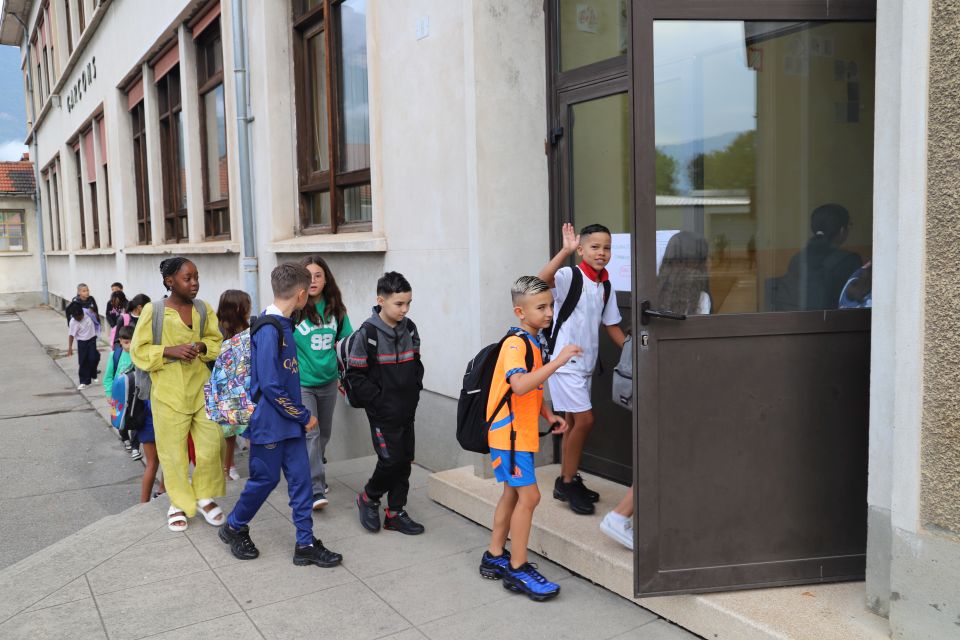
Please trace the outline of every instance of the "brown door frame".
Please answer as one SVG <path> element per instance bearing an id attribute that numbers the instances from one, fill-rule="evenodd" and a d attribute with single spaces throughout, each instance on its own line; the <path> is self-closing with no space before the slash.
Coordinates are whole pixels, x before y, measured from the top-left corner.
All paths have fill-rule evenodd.
<path id="1" fill-rule="evenodd" d="M 639 251 L 656 222 L 655 197 L 653 22 L 659 20 L 873 21 L 877 17 L 875 0 L 650 0 L 631 2 L 630 92 L 633 134 L 631 207 L 633 211 L 632 255 L 646 257 L 634 265 L 632 335 L 641 335 L 640 303 L 646 299 L 655 300 L 656 270 L 652 253 Z M 726 590 L 722 587 L 698 588 L 677 587 L 683 582 L 673 576 L 664 580 L 659 568 L 659 498 L 658 461 L 659 433 L 655 367 L 648 364 L 655 361 L 658 340 L 683 332 L 684 338 L 750 336 L 833 332 L 870 331 L 870 311 L 844 310 L 769 314 L 765 313 L 688 318 L 681 327 L 661 321 L 654 325 L 647 354 L 634 350 L 635 404 L 644 410 L 633 412 L 635 513 L 641 514 L 635 534 L 634 589 L 636 596 Z M 798 562 L 797 566 L 813 563 L 823 566 L 833 562 L 835 580 L 862 578 L 862 556 L 814 558 Z M 809 579 L 784 579 L 774 574 L 749 586 L 735 581 L 736 567 L 711 567 L 719 584 L 728 581 L 732 589 L 806 583 Z"/>

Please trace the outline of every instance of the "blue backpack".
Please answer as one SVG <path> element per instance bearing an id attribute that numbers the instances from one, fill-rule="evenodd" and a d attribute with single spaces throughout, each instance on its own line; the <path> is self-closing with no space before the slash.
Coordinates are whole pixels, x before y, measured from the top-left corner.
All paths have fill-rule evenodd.
<path id="1" fill-rule="evenodd" d="M 110 403 L 111 409 L 111 425 L 119 430 L 124 428 L 128 409 L 134 399 L 136 389 L 134 369 L 132 367 L 123 372 L 115 374 L 112 386 Z M 119 353 L 114 353 L 114 363 L 115 371 L 119 358 Z"/>

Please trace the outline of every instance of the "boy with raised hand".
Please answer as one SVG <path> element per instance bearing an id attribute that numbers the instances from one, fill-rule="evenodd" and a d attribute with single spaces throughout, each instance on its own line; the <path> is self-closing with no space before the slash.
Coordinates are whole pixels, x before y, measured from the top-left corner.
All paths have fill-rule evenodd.
<path id="1" fill-rule="evenodd" d="M 358 514 L 361 526 L 372 533 L 381 529 L 379 509 L 381 496 L 388 495 L 383 528 L 409 535 L 423 534 L 425 528 L 410 517 L 405 510 L 415 446 L 414 424 L 424 372 L 420 357 L 420 338 L 415 325 L 407 316 L 412 300 L 412 286 L 401 273 L 387 272 L 377 282 L 377 305 L 359 330 L 366 332 L 370 326 L 375 330 L 376 340 L 368 339 L 369 333 L 360 335 L 365 339 L 353 341 L 346 375 L 347 381 L 365 408 L 369 421 L 374 449 L 378 457 L 376 466 L 364 489 L 357 497 Z"/>
<path id="2" fill-rule="evenodd" d="M 298 363 L 291 316 L 306 305 L 311 278 L 309 271 L 301 265 L 285 262 L 270 273 L 274 299 L 251 329 L 251 397 L 258 399 L 247 432 L 250 443 L 250 476 L 236 505 L 219 532 L 220 539 L 229 546 L 235 558 L 244 560 L 257 558 L 259 553 L 250 537 L 248 525 L 278 483 L 281 469 L 287 481 L 291 507 L 297 532 L 293 563 L 302 566 L 312 564 L 322 567 L 334 567 L 342 561 L 342 556 L 327 549 L 313 534 L 311 476 L 305 438 L 305 432 L 317 428 L 317 419 L 302 405 Z"/>
<path id="3" fill-rule="evenodd" d="M 560 586 L 545 579 L 527 559 L 527 547 L 534 510 L 540 499 L 534 464 L 534 453 L 539 449 L 539 420 L 542 416 L 553 428 L 553 433 L 564 433 L 568 428 L 566 422 L 549 411 L 543 403 L 543 383 L 563 365 L 582 352 L 577 345 L 568 344 L 545 366 L 542 361 L 539 332 L 550 326 L 553 315 L 553 298 L 548 285 L 538 277 L 524 275 L 514 283 L 511 292 L 514 312 L 521 323 L 504 342 L 495 365 L 488 398 L 487 417 L 492 420 L 488 436 L 492 466 L 497 480 L 503 483 L 503 492 L 495 511 L 490 546 L 483 554 L 480 565 L 480 575 L 489 579 L 503 579 L 505 588 L 522 593 L 537 601 L 549 600 L 559 594 Z M 496 416 L 492 415 L 509 389 L 513 393 L 510 403 L 503 405 Z M 528 350 L 532 351 L 532 369 L 527 371 L 526 354 Z M 509 535 L 512 541 L 512 554 L 504 546 Z M 511 438 L 514 442 L 513 465 L 511 470 Z"/>
<path id="4" fill-rule="evenodd" d="M 548 382 L 554 411 L 565 412 L 570 429 L 563 435 L 561 474 L 556 480 L 553 494 L 554 498 L 568 503 L 572 511 L 579 514 L 593 514 L 600 495 L 585 486 L 578 471 L 584 446 L 594 424 L 591 395 L 592 378 L 599 351 L 599 330 L 602 326 L 619 349 L 627 338 L 619 325 L 622 320 L 616 301 L 616 292 L 610 284 L 606 268 L 611 256 L 612 237 L 608 229 L 600 224 L 587 225 L 577 236 L 572 225 L 566 222 L 562 229 L 563 247 L 538 275 L 551 287 L 558 315 L 576 279 L 582 283 L 580 296 L 571 314 L 557 329 L 552 350 L 558 353 L 565 345 L 576 344 L 582 348 L 582 354 L 566 363 Z M 581 258 L 580 265 L 571 268 L 561 266 L 575 253 Z"/>

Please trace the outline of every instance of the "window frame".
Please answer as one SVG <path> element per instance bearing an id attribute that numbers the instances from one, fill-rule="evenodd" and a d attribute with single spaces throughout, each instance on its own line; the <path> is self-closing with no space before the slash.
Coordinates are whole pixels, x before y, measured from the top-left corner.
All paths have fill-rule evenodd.
<path id="1" fill-rule="evenodd" d="M 78 138 L 74 151 L 74 160 L 76 168 L 77 193 L 80 224 L 80 229 L 81 249 L 86 249 L 86 234 L 85 211 L 83 193 L 83 184 L 82 167 L 80 154 L 82 153 L 81 148 L 82 144 Z"/>
<path id="2" fill-rule="evenodd" d="M 180 66 L 179 61 L 157 82 L 158 98 L 158 117 L 160 133 L 161 169 L 163 189 L 164 227 L 163 242 L 176 244 L 189 241 L 188 206 L 179 206 L 186 196 L 181 191 L 179 172 L 185 160 L 181 156 L 180 141 L 182 133 L 180 129 L 180 118 L 183 111 Z M 176 104 L 172 103 L 170 97 L 172 87 L 176 87 Z M 172 237 L 166 224 L 172 220 Z M 164 98 L 167 105 L 163 109 Z"/>
<path id="3" fill-rule="evenodd" d="M 224 86 L 222 27 L 221 17 L 217 16 L 196 39 L 199 107 L 199 129 L 201 136 L 201 158 L 204 202 L 204 220 L 205 240 L 229 240 L 232 236 L 229 200 L 229 170 L 227 177 L 227 190 L 224 198 L 214 201 L 210 200 L 211 177 L 208 168 L 208 135 L 206 117 L 206 95 Z M 220 46 L 220 69 L 212 74 L 208 72 L 210 58 L 216 46 Z M 224 222 L 222 229 L 217 227 L 218 218 Z M 226 119 L 226 94 L 224 89 L 224 110 Z M 229 162 L 229 147 L 227 147 L 227 157 Z"/>
<path id="4" fill-rule="evenodd" d="M 16 214 L 20 216 L 20 227 L 21 249 L 0 249 L 0 254 L 17 254 L 28 253 L 27 233 L 26 224 L 26 211 L 21 209 L 14 209 L 4 209 L 0 210 L 0 239 L 5 239 L 9 240 L 9 235 L 7 234 L 8 226 L 14 226 L 6 221 L 7 216 Z"/>
<path id="5" fill-rule="evenodd" d="M 299 133 L 297 143 L 299 232 L 305 235 L 372 231 L 372 221 L 346 222 L 344 190 L 356 187 L 372 188 L 370 167 L 349 171 L 339 169 L 344 162 L 342 149 L 343 111 L 340 98 L 343 66 L 340 54 L 340 8 L 344 0 L 315 0 L 315 6 L 309 7 L 309 0 L 293 0 L 293 48 L 295 75 L 296 126 Z M 308 61 L 308 41 L 322 32 L 326 67 L 326 118 L 328 134 L 327 156 L 329 168 L 325 171 L 313 171 L 310 154 L 314 146 L 314 131 L 311 123 L 314 107 Z M 330 224 L 311 224 L 307 200 L 316 193 L 330 193 Z"/>
<path id="6" fill-rule="evenodd" d="M 147 245 L 152 244 L 152 220 L 150 206 L 149 184 L 147 160 L 146 119 L 144 102 L 142 98 L 130 111 L 132 122 L 132 139 L 134 159 L 134 177 L 136 196 L 137 212 L 138 244 Z"/>

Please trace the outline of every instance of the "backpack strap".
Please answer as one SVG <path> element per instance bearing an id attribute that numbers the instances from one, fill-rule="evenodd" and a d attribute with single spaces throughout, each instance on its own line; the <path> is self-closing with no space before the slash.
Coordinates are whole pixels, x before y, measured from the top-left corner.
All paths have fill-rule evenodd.
<path id="1" fill-rule="evenodd" d="M 274 327 L 278 334 L 278 354 L 282 354 L 283 342 L 283 327 L 280 321 L 274 315 L 266 314 L 255 318 L 249 330 L 251 339 L 251 352 L 252 350 L 252 339 L 255 333 L 265 326 L 270 325 Z M 262 396 L 262 392 L 259 388 L 257 392 L 252 399 L 254 403 L 258 403 Z"/>
<path id="2" fill-rule="evenodd" d="M 162 332 L 165 309 L 165 303 L 160 299 L 158 307 L 156 303 L 150 303 L 153 308 L 152 325 L 152 343 L 155 345 L 162 345 Z"/>
<path id="3" fill-rule="evenodd" d="M 375 365 L 379 365 L 378 352 L 378 339 L 377 328 L 370 323 L 364 322 L 362 326 L 364 330 L 366 351 L 367 353 L 368 367 Z"/>
<path id="4" fill-rule="evenodd" d="M 199 299 L 195 299 L 192 301 L 195 309 L 197 310 L 200 320 L 199 332 L 200 338 L 202 341 L 207 321 L 207 310 L 206 303 Z"/>
<path id="5" fill-rule="evenodd" d="M 579 268 L 575 266 L 571 268 L 572 272 L 572 277 L 569 290 L 554 321 L 547 334 L 547 341 L 548 353 L 553 353 L 562 325 L 569 319 L 580 300 L 583 288 L 583 275 Z"/>
<path id="6" fill-rule="evenodd" d="M 605 312 L 606 306 L 610 299 L 612 291 L 612 284 L 609 279 L 602 282 L 603 288 L 604 303 L 603 308 Z"/>
<path id="7" fill-rule="evenodd" d="M 118 346 L 113 348 L 112 360 L 114 376 L 116 377 L 119 373 L 118 368 L 119 361 L 121 357 L 122 353 L 122 347 Z"/>

